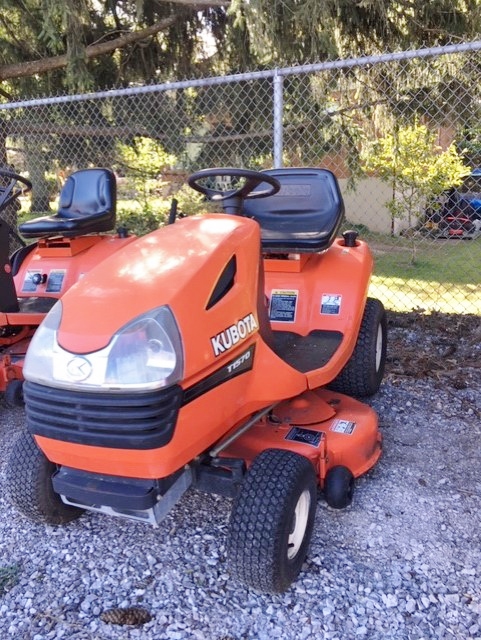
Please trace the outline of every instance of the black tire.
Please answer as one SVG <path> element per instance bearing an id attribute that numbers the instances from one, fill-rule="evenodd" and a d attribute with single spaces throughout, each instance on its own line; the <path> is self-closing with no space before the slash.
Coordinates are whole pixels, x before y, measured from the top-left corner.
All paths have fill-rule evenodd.
<path id="1" fill-rule="evenodd" d="M 7 385 L 5 391 L 5 400 L 8 406 L 14 407 L 15 406 L 23 406 L 24 402 L 23 391 L 23 380 L 11 380 Z"/>
<path id="2" fill-rule="evenodd" d="M 387 346 L 387 322 L 386 313 L 381 302 L 376 299 L 368 298 L 366 304 L 356 345 L 350 359 L 335 379 L 328 385 L 329 389 L 352 396 L 364 397 L 373 395 L 378 391 L 384 374 Z"/>
<path id="3" fill-rule="evenodd" d="M 246 474 L 232 509 L 227 545 L 230 570 L 233 576 L 248 586 L 263 592 L 278 593 L 285 591 L 297 577 L 307 554 L 314 524 L 317 498 L 317 481 L 313 466 L 308 459 L 290 451 L 271 449 L 263 452 L 256 458 Z"/>
<path id="4" fill-rule="evenodd" d="M 60 496 L 53 491 L 52 480 L 52 475 L 56 469 L 55 465 L 49 461 L 37 446 L 32 436 L 26 432 L 21 432 L 14 442 L 6 463 L 5 488 L 7 496 L 14 507 L 31 520 L 36 522 L 55 525 L 64 524 L 77 518 L 83 513 L 83 509 L 64 504 L 61 500 Z"/>
<path id="5" fill-rule="evenodd" d="M 344 509 L 352 503 L 354 488 L 354 477 L 352 473 L 347 467 L 339 465 L 331 468 L 327 473 L 324 482 L 324 495 L 328 506 L 337 509 Z"/>

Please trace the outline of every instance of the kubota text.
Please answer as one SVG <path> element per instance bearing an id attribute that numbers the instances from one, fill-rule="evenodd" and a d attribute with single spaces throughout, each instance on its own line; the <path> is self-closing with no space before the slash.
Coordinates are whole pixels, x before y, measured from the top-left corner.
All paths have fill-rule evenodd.
<path id="1" fill-rule="evenodd" d="M 211 338 L 212 346 L 216 357 L 220 355 L 231 348 L 257 329 L 258 327 L 254 314 L 250 313 L 242 319 Z"/>

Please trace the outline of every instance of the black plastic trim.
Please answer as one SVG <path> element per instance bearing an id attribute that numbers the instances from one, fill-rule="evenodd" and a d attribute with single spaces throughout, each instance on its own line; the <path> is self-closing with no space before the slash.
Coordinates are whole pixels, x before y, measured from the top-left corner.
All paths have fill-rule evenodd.
<path id="1" fill-rule="evenodd" d="M 216 284 L 205 309 L 208 310 L 216 304 L 230 291 L 234 284 L 237 270 L 237 265 L 236 256 L 234 255 L 228 262 L 220 276 Z"/>
<path id="2" fill-rule="evenodd" d="M 203 379 L 194 385 L 184 390 L 184 399 L 183 404 L 187 404 L 220 385 L 252 369 L 254 361 L 255 351 L 255 343 L 242 353 L 231 360 L 225 365 L 209 376 Z"/>
<path id="3" fill-rule="evenodd" d="M 274 350 L 276 354 L 291 366 L 302 373 L 306 373 L 325 366 L 333 356 L 342 342 L 344 336 L 341 332 L 324 330 L 313 330 L 305 337 L 294 332 L 284 331 L 274 331 Z"/>
<path id="4" fill-rule="evenodd" d="M 88 472 L 65 467 L 61 467 L 52 477 L 53 490 L 58 494 L 66 496 L 69 500 L 83 505 L 100 506 L 108 506 L 116 509 L 145 510 L 152 508 L 157 502 L 158 491 L 154 480 L 117 477 Z"/>
<path id="5" fill-rule="evenodd" d="M 152 449 L 164 446 L 172 439 L 183 398 L 183 389 L 177 385 L 153 392 L 116 394 L 108 393 L 88 393 L 48 387 L 27 381 L 24 385 L 27 427 L 32 434 L 73 443 L 96 446 L 126 449 Z"/>
<path id="6" fill-rule="evenodd" d="M 244 460 L 240 458 L 226 458 L 220 457 L 201 461 L 194 466 L 194 484 L 195 488 L 201 491 L 233 498 L 237 495 L 246 471 L 246 465 Z"/>

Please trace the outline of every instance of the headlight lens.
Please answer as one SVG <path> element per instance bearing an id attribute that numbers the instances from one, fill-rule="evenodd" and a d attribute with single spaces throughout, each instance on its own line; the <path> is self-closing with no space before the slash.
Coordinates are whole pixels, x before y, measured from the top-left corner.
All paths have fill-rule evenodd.
<path id="1" fill-rule="evenodd" d="M 62 317 L 62 305 L 61 301 L 57 301 L 37 329 L 30 343 L 26 356 L 23 369 L 23 374 L 26 380 L 40 381 L 44 382 L 51 379 L 53 353 L 58 347 L 56 337 L 58 328 Z"/>
<path id="2" fill-rule="evenodd" d="M 75 354 L 61 348 L 57 341 L 57 333 L 61 318 L 61 303 L 57 303 L 37 330 L 30 345 L 24 367 L 24 376 L 28 380 L 44 384 L 88 391 L 121 391 L 127 389 L 150 390 L 178 383 L 183 377 L 183 355 L 180 334 L 171 310 L 166 306 L 160 307 L 137 317 L 114 334 L 108 345 L 104 349 L 88 354 Z"/>

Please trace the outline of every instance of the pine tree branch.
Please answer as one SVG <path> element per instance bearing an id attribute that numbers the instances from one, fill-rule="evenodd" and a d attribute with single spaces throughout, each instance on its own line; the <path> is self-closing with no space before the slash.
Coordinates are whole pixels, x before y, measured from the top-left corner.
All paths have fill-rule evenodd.
<path id="1" fill-rule="evenodd" d="M 231 5 L 231 0 L 156 0 L 157 4 L 167 3 L 172 4 L 178 4 L 195 8 L 223 7 L 227 7 Z"/>
<path id="2" fill-rule="evenodd" d="M 85 54 L 87 59 L 96 57 L 107 54 L 124 47 L 152 36 L 168 28 L 177 21 L 178 17 L 175 15 L 162 20 L 146 28 L 126 34 L 110 40 L 85 47 Z M 25 62 L 9 64 L 0 66 L 0 81 L 15 78 L 31 76 L 46 73 L 50 71 L 66 67 L 68 62 L 67 55 L 63 54 L 58 56 Z"/>

